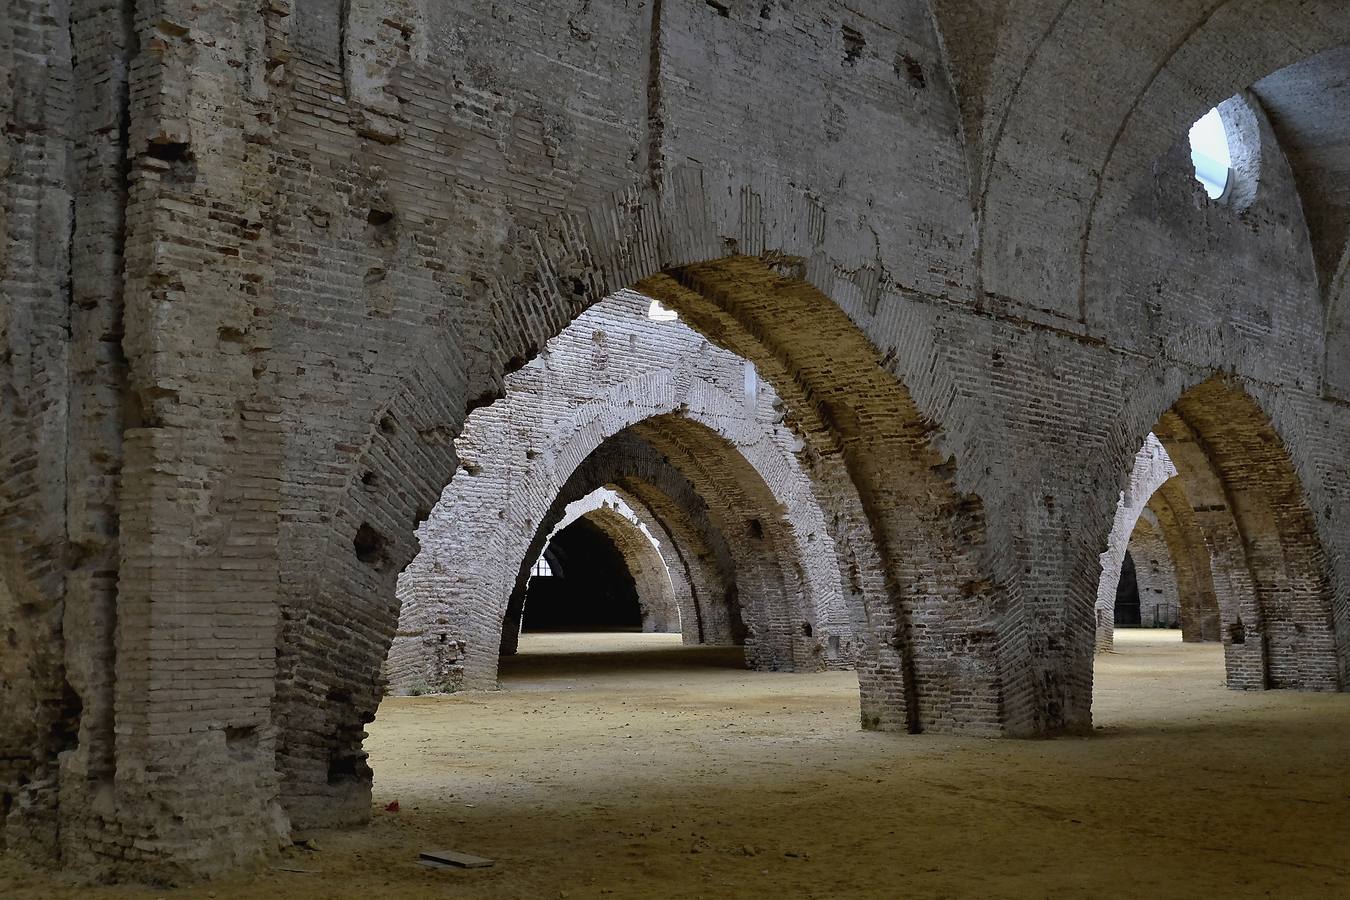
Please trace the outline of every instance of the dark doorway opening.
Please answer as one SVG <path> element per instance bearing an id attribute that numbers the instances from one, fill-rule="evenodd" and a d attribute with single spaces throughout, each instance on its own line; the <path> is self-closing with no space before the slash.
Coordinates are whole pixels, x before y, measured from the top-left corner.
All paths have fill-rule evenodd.
<path id="1" fill-rule="evenodd" d="M 1114 625 L 1119 626 L 1141 626 L 1141 605 L 1134 559 L 1127 550 L 1124 558 L 1120 580 L 1117 585 L 1114 613 Z"/>
<path id="2" fill-rule="evenodd" d="M 635 583 L 621 552 L 601 529 L 583 517 L 553 536 L 544 556 L 549 574 L 532 574 L 527 588 L 522 631 L 641 631 L 642 617 Z"/>

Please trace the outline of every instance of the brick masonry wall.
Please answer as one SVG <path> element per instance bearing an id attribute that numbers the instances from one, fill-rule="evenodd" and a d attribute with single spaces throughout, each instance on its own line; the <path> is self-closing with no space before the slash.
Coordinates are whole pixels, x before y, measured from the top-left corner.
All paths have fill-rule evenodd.
<path id="1" fill-rule="evenodd" d="M 1150 511 L 1145 510 L 1138 520 L 1129 542 L 1129 552 L 1134 561 L 1139 595 L 1142 627 L 1178 627 L 1180 623 L 1180 603 L 1177 574 L 1165 541 L 1155 518 Z"/>
<path id="2" fill-rule="evenodd" d="M 1134 559 L 1142 602 L 1149 591 L 1144 625 L 1153 624 L 1155 607 L 1160 607 L 1161 622 L 1170 625 L 1181 624 L 1184 641 L 1220 640 L 1218 600 L 1214 592 L 1211 552 L 1197 523 L 1195 505 L 1186 492 L 1186 484 L 1195 480 L 1181 477 L 1158 437 L 1150 432 L 1136 457 L 1130 478 L 1120 496 L 1106 551 L 1101 556 L 1102 569 L 1097 592 L 1097 651 L 1111 651 L 1113 644 L 1115 598 L 1127 549 Z"/>
<path id="3" fill-rule="evenodd" d="M 128 873 L 206 874 L 267 852 L 292 824 L 358 822 L 370 813 L 362 731 L 384 689 L 379 667 L 397 628 L 396 576 L 417 553 L 414 534 L 460 466 L 454 442 L 465 420 L 591 303 L 639 283 L 773 384 L 841 563 L 843 607 L 869 612 L 856 628 L 864 722 L 879 727 L 1032 735 L 1090 729 L 1096 590 L 1120 491 L 1148 432 L 1168 448 L 1208 547 L 1232 686 L 1342 689 L 1350 660 L 1350 409 L 1344 401 L 1344 279 L 1327 264 L 1325 216 L 1304 216 L 1302 157 L 1281 152 L 1278 93 L 1259 91 L 1224 110 L 1248 151 L 1233 196 L 1209 202 L 1189 175 L 1184 134 L 1197 117 L 1285 66 L 1350 40 L 1350 11 L 1339 0 L 1024 5 L 1008 16 L 997 3 L 594 1 L 575 10 L 535 1 L 210 3 L 158 0 L 110 8 L 127 31 L 127 136 L 101 117 L 74 118 L 70 49 L 103 8 L 9 2 L 0 21 L 0 72 L 17 102 L 4 111 L 4 515 L 7 603 L 31 610 L 4 665 L 7 722 L 0 780 L 53 769 L 58 746 L 30 737 L 74 722 L 56 647 L 92 720 L 78 729 L 94 760 L 110 697 L 116 719 L 109 820 L 82 828 L 84 787 L 59 806 L 73 842 Z M 109 604 L 111 529 L 92 524 L 116 493 L 116 632 L 111 685 L 96 612 Z M 53 641 L 66 572 L 77 572 L 77 644 Z M 70 160 L 70 135 L 87 124 L 126 150 Z M 76 185 L 92 249 L 74 277 L 70 213 Z M 9 835 L 48 818 L 55 791 L 39 803 L 11 805 Z M 120 265 L 105 210 L 121 207 L 121 292 L 90 272 Z M 123 354 L 84 376 L 93 334 L 110 334 Z M 127 159 L 124 203 L 110 169 Z"/>
<path id="4" fill-rule="evenodd" d="M 1150 433 L 1135 457 L 1128 483 L 1121 492 L 1106 549 L 1101 558 L 1102 571 L 1097 590 L 1096 613 L 1096 650 L 1107 651 L 1112 649 L 1115 599 L 1125 555 L 1129 548 L 1136 525 L 1155 494 L 1164 483 L 1176 476 L 1176 469 L 1156 436 Z M 1135 556 L 1136 570 L 1141 563 Z"/>
<path id="5" fill-rule="evenodd" d="M 73 108 L 69 11 L 64 4 L 13 0 L 0 15 L 0 225 L 0 427 L 0 695 L 0 847 L 40 857 L 56 853 L 59 839 L 57 754 L 74 746 L 81 701 L 66 682 L 61 598 L 67 560 L 66 509 L 67 394 L 70 378 L 67 336 L 72 221 Z"/>
<path id="6" fill-rule="evenodd" d="M 527 570 L 553 526 L 549 511 L 581 462 L 608 438 L 632 427 L 692 483 L 735 562 L 734 586 L 751 638 L 748 659 L 757 660 L 755 634 L 794 631 L 777 597 L 794 584 L 792 606 L 805 604 L 814 647 L 851 645 L 840 594 L 841 568 L 807 475 L 790 454 L 799 442 L 777 424 L 777 397 L 743 359 L 711 347 L 698 333 L 679 322 L 655 323 L 647 317 L 650 298 L 624 291 L 591 308 L 547 345 L 540 358 L 508 377 L 506 398 L 470 417 L 457 444 L 465 473 L 453 480 L 418 535 L 424 549 L 401 580 L 402 616 L 390 671 L 428 672 L 427 666 L 404 661 L 404 647 L 426 646 L 430 652 L 449 639 L 466 650 L 451 679 L 433 671 L 429 685 L 486 688 L 495 683 L 495 651 L 506 613 L 508 636 L 518 624 L 519 608 L 508 612 L 507 597 L 522 602 Z M 732 442 L 744 473 L 733 462 L 716 465 L 729 451 L 685 428 L 683 438 L 671 432 L 670 413 L 698 421 Z M 801 664 L 791 652 L 760 655 L 756 665 L 778 669 Z M 755 500 L 754 482 L 762 484 L 765 500 Z M 482 551 L 488 546 L 502 549 L 491 556 Z"/>

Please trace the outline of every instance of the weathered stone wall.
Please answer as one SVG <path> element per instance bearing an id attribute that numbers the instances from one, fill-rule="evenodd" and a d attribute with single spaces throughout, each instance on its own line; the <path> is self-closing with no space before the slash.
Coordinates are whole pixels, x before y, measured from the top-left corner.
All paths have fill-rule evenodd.
<path id="1" fill-rule="evenodd" d="M 136 871 L 206 873 L 264 852 L 293 823 L 357 822 L 369 814 L 362 731 L 384 689 L 378 665 L 394 635 L 396 576 L 417 550 L 413 531 L 459 467 L 453 443 L 466 416 L 593 301 L 640 282 L 716 342 L 751 360 L 777 393 L 843 561 L 845 607 L 867 609 L 858 661 L 868 723 L 883 727 L 1043 735 L 1089 728 L 1096 587 L 1120 488 L 1147 433 L 1157 432 L 1187 483 L 1197 527 L 1225 561 L 1214 568 L 1231 684 L 1250 687 L 1344 688 L 1350 652 L 1350 408 L 1344 404 L 1344 252 L 1332 169 L 1300 143 L 1300 110 L 1340 109 L 1314 78 L 1269 82 L 1271 74 L 1350 40 L 1350 10 L 1339 0 L 1058 3 L 996 0 L 592 3 L 388 2 L 41 4 L 9 0 L 0 19 L 0 70 L 16 101 L 4 109 L 4 547 L 16 642 L 6 660 L 5 728 L 0 781 L 54 768 L 48 721 L 73 722 L 56 653 L 90 714 L 60 810 L 73 846 Z M 1209 202 L 1187 170 L 1185 129 L 1209 108 L 1241 93 L 1223 111 L 1248 148 L 1233 195 Z M 11 834 L 52 806 L 10 807 Z M 91 77 L 71 80 L 71 38 L 90 47 L 75 60 Z M 66 572 L 83 600 L 58 614 Z M 107 146 L 72 159 L 73 133 Z M 128 117 L 116 124 L 119 86 L 125 60 Z M 50 636 L 74 614 L 63 652 Z M 107 776 L 99 805 L 84 788 Z"/>

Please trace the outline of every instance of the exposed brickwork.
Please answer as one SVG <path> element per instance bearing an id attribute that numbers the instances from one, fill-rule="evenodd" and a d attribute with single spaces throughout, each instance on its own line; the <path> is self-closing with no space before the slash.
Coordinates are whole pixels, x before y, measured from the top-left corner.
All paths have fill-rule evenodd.
<path id="1" fill-rule="evenodd" d="M 1176 470 L 1156 436 L 1150 433 L 1135 458 L 1128 482 L 1121 493 L 1105 552 L 1101 556 L 1102 570 L 1097 592 L 1097 651 L 1111 650 L 1116 595 L 1125 554 L 1130 545 L 1138 521 L 1155 494 L 1163 484 L 1176 475 Z M 1135 557 L 1136 568 L 1140 561 Z"/>
<path id="2" fill-rule="evenodd" d="M 572 505 L 567 501 L 592 489 L 597 484 L 605 484 L 630 503 L 630 507 L 652 527 L 671 536 L 668 546 L 676 551 L 678 559 L 669 562 L 671 569 L 682 568 L 689 582 L 692 599 L 686 640 L 712 644 L 744 644 L 745 627 L 741 618 L 737 584 L 736 555 L 694 484 L 645 442 L 633 434 L 619 434 L 607 440 L 574 471 L 548 509 L 526 552 L 527 557 L 543 546 L 544 535 L 555 528 L 551 524 Z M 508 616 L 519 616 L 523 567 L 508 600 Z M 514 653 L 516 632 L 508 624 L 502 635 L 502 652 Z"/>
<path id="3" fill-rule="evenodd" d="M 1138 520 L 1129 541 L 1129 553 L 1134 561 L 1140 605 L 1140 622 L 1143 627 L 1157 627 L 1176 628 L 1180 626 L 1180 603 L 1177 573 L 1156 518 L 1150 511 L 1145 510 Z"/>
<path id="4" fill-rule="evenodd" d="M 505 394 L 507 378 L 600 298 L 632 286 L 657 295 L 713 343 L 750 360 L 777 396 L 800 470 L 842 574 L 829 610 L 857 636 L 863 719 L 870 727 L 1037 735 L 1088 731 L 1101 559 L 1133 459 L 1152 430 L 1175 462 L 1185 498 L 1149 506 L 1168 540 L 1182 604 L 1208 590 L 1196 547 L 1206 546 L 1231 686 L 1344 689 L 1350 662 L 1350 486 L 1343 148 L 1344 110 L 1322 53 L 1350 42 L 1350 9 L 1340 0 L 1004 4 L 1003 0 L 591 3 L 386 0 L 7 2 L 1 15 L 0 391 L 3 662 L 0 668 L 0 775 L 8 840 L 88 868 L 170 878 L 208 873 L 269 853 L 290 826 L 358 822 L 370 814 L 362 732 L 385 689 L 380 667 L 397 629 L 397 575 L 417 553 L 415 531 L 461 468 L 455 444 L 467 415 Z M 1238 191 L 1211 203 L 1191 177 L 1184 138 L 1188 125 L 1219 102 L 1241 141 Z M 711 486 L 735 479 L 696 468 L 706 434 L 675 428 L 628 434 Z M 696 569 L 709 590 L 745 577 L 735 527 L 720 523 L 725 551 Z M 769 653 L 798 660 L 778 621 L 751 602 Z M 780 560 L 803 548 L 787 513 L 781 531 L 762 525 Z M 775 567 L 787 596 L 809 587 L 815 567 Z M 669 525 L 659 492 L 625 488 Z"/>
<path id="5" fill-rule="evenodd" d="M 1175 573 L 1179 608 L 1178 614 L 1184 642 L 1219 641 L 1222 635 L 1218 598 L 1215 593 L 1211 554 L 1196 520 L 1196 512 L 1185 492 L 1180 478 L 1167 481 L 1153 495 L 1145 511 L 1165 544 L 1168 560 Z"/>
<path id="6" fill-rule="evenodd" d="M 1134 560 L 1142 605 L 1149 591 L 1143 624 L 1154 624 L 1155 613 L 1172 628 L 1179 623 L 1186 641 L 1220 641 L 1220 625 L 1210 550 L 1196 521 L 1196 512 L 1186 492 L 1184 482 L 1158 438 L 1150 432 L 1136 457 L 1128 482 L 1121 494 L 1106 550 L 1101 556 L 1101 573 L 1097 594 L 1097 651 L 1109 651 L 1113 648 L 1114 606 L 1125 553 L 1129 550 Z"/>
<path id="7" fill-rule="evenodd" d="M 861 592 L 868 622 L 859 663 L 866 725 L 883 728 L 993 730 L 999 726 L 1000 674 L 994 650 L 998 635 L 991 625 L 992 574 L 981 570 L 984 527 L 979 499 L 958 494 L 950 479 L 950 469 L 931 444 L 932 428 L 851 323 L 807 280 L 743 257 L 646 280 L 642 285 L 734 349 L 760 362 L 768 381 L 793 387 L 784 395 L 785 412 L 806 443 L 817 483 L 844 482 L 858 492 L 858 506 L 835 511 L 850 541 L 861 543 L 877 536 L 876 562 L 864 570 L 883 584 Z M 812 332 L 805 333 L 793 323 L 812 321 Z"/>
<path id="8" fill-rule="evenodd" d="M 401 624 L 389 665 L 396 687 L 481 688 L 495 685 L 497 636 L 508 653 L 514 646 L 529 568 L 562 514 L 561 498 L 576 499 L 575 472 L 606 440 L 630 427 L 691 485 L 681 493 L 679 522 L 707 519 L 729 555 L 731 582 L 741 621 L 749 628 L 748 660 L 762 668 L 819 666 L 828 647 L 841 657 L 853 643 L 840 592 L 843 572 L 806 474 L 791 454 L 799 442 L 778 424 L 777 397 L 743 359 L 711 347 L 701 336 L 680 322 L 654 323 L 647 315 L 651 299 L 623 291 L 589 309 L 552 341 L 538 359 L 507 379 L 506 398 L 470 417 L 458 442 L 464 472 L 453 481 L 419 533 L 423 551 L 400 580 Z M 730 613 L 714 609 L 715 601 L 690 623 L 689 639 L 729 640 Z M 459 649 L 446 671 L 408 657 L 439 653 L 447 642 Z M 682 419 L 704 423 L 705 429 L 682 427 Z"/>
<path id="9" fill-rule="evenodd" d="M 1335 648 L 1332 597 L 1312 516 L 1275 431 L 1250 397 L 1213 378 L 1187 392 L 1156 430 L 1176 465 L 1210 551 L 1222 625 L 1230 685 L 1245 687 L 1289 687 L 1333 689 L 1344 683 Z"/>
<path id="10" fill-rule="evenodd" d="M 66 460 L 68 416 L 69 358 L 66 343 L 72 226 L 72 139 L 74 107 L 68 10 L 63 3 L 11 1 L 0 15 L 0 181 L 0 370 L 5 382 L 0 394 L 0 695 L 0 845 L 38 856 L 56 853 L 59 839 L 57 754 L 74 746 L 81 701 L 65 682 L 62 595 L 66 561 Z"/>
<path id="11" fill-rule="evenodd" d="M 562 521 L 571 500 L 603 484 L 634 500 L 638 508 L 650 509 L 653 520 L 678 537 L 672 546 L 681 550 L 678 561 L 689 578 L 693 600 L 686 638 L 708 644 L 745 644 L 748 629 L 742 614 L 741 588 L 753 592 L 773 589 L 773 567 L 789 565 L 769 548 L 752 546 L 739 537 L 760 510 L 731 510 L 717 497 L 717 484 L 691 480 L 638 435 L 625 431 L 606 440 L 581 463 L 560 489 L 524 553 L 527 559 L 542 549 L 547 535 Z M 516 652 L 528 574 L 522 565 L 510 587 L 500 645 L 503 655 Z M 771 580 L 768 585 L 762 581 L 766 570 Z M 819 659 L 811 657 L 808 664 L 814 667 Z"/>

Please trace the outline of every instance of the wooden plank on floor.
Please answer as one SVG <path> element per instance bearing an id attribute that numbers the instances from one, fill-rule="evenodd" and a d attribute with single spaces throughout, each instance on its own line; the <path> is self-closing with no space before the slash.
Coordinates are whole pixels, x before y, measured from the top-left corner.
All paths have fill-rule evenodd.
<path id="1" fill-rule="evenodd" d="M 470 854 L 452 850 L 434 850 L 432 851 L 424 851 L 419 854 L 420 859 L 462 868 L 474 868 L 489 867 L 495 864 L 494 860 Z"/>

